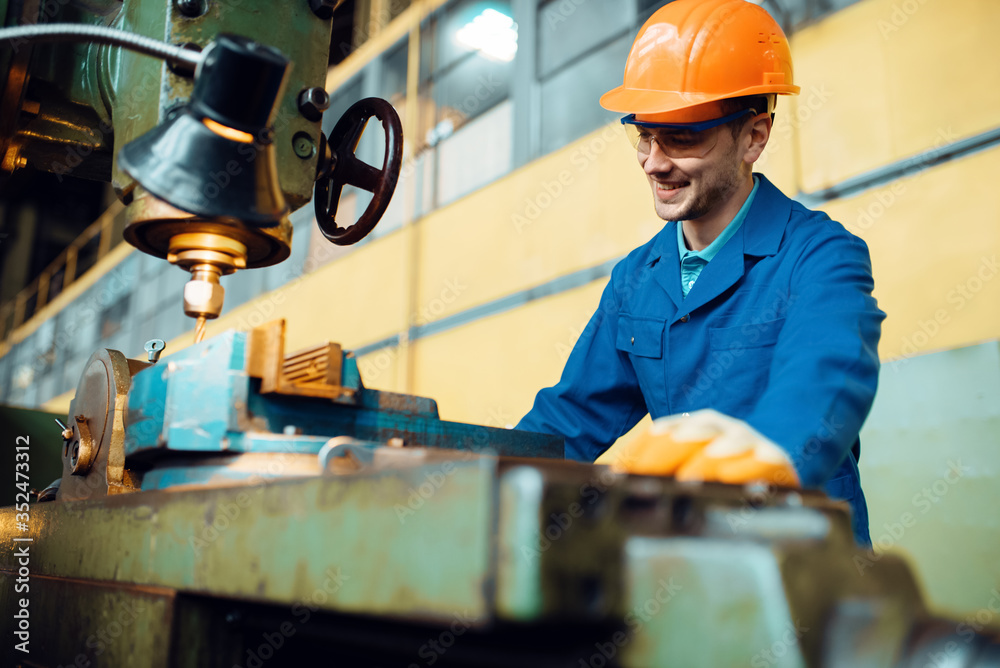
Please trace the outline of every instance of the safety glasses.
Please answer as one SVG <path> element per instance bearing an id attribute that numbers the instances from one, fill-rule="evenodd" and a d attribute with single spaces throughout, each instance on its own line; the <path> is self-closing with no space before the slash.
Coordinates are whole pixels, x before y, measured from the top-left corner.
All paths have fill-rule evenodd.
<path id="1" fill-rule="evenodd" d="M 635 114 L 629 114 L 621 119 L 630 142 L 639 153 L 648 155 L 654 141 L 668 158 L 704 157 L 716 146 L 722 125 L 745 116 L 758 114 L 751 107 L 719 118 L 693 123 L 679 124 L 642 122 L 636 120 Z"/>

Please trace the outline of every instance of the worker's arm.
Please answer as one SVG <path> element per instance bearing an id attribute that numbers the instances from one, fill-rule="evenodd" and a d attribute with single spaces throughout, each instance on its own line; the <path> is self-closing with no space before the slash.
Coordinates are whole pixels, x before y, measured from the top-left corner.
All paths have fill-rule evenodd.
<path id="1" fill-rule="evenodd" d="M 879 367 L 877 348 L 881 323 L 885 316 L 872 297 L 873 282 L 867 245 L 834 223 L 828 223 L 809 239 L 792 273 L 791 303 L 772 358 L 768 385 L 746 423 L 787 451 L 804 486 L 811 487 L 824 484 L 848 454 L 869 411 L 875 394 Z"/>
<path id="2" fill-rule="evenodd" d="M 533 408 L 517 425 L 517 429 L 560 435 L 566 439 L 566 458 L 591 462 L 619 437 L 630 429 L 648 412 L 634 371 L 627 354 L 616 348 L 619 310 L 619 302 L 615 293 L 615 278 L 624 268 L 621 263 L 616 268 L 603 294 L 598 308 L 578 340 L 565 366 L 561 379 L 555 386 L 541 390 L 536 396 Z"/>

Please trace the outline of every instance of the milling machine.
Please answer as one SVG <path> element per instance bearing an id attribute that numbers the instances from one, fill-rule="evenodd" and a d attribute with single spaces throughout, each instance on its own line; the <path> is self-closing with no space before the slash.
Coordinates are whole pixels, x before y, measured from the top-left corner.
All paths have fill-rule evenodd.
<path id="1" fill-rule="evenodd" d="M 815 492 L 756 486 L 679 483 L 670 479 L 619 475 L 604 467 L 562 461 L 562 441 L 550 436 L 441 421 L 433 400 L 366 389 L 352 354 L 334 343 L 286 354 L 282 321 L 244 332 L 229 331 L 160 360 L 162 341 L 150 341 L 146 361 L 101 349 L 88 360 L 62 434 L 24 448 L 61 447 L 62 478 L 30 503 L 0 509 L 0 570 L 5 666 L 287 666 L 318 662 L 365 666 L 852 666 L 1000 666 L 989 628 L 933 617 L 904 561 L 855 549 L 846 506 Z M 128 51 L 101 30 L 85 31 L 91 42 L 7 49 L 0 150 L 6 171 L 28 164 L 59 173 L 76 154 L 75 174 L 111 180 L 128 209 L 128 242 L 191 271 L 184 309 L 201 323 L 221 311 L 221 275 L 284 260 L 292 243 L 287 213 L 315 198 L 319 226 L 334 243 L 354 243 L 371 230 L 389 202 L 398 172 L 402 141 L 398 118 L 385 101 L 367 99 L 352 107 L 327 139 L 319 131 L 332 2 L 91 1 L 56 7 L 77 26 L 111 26 L 187 47 L 159 54 L 170 66 Z M 345 183 L 374 192 L 372 204 L 357 224 L 342 229 L 334 218 Z M 354 158 L 360 134 L 371 117 L 379 118 L 387 140 L 381 170 Z M 55 17 L 35 0 L 5 3 L 9 25 Z M 288 35 L 267 31 L 279 18 Z"/>

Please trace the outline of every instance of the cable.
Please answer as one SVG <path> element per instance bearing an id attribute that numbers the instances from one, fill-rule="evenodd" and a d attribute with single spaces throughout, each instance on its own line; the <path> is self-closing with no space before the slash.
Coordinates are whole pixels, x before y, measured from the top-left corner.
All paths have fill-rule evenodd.
<path id="1" fill-rule="evenodd" d="M 163 60 L 173 65 L 196 68 L 201 59 L 201 53 L 125 31 L 101 26 L 56 23 L 52 24 L 29 25 L 0 29 L 0 45 L 10 43 L 15 48 L 18 43 L 49 42 L 87 42 L 114 45 Z"/>

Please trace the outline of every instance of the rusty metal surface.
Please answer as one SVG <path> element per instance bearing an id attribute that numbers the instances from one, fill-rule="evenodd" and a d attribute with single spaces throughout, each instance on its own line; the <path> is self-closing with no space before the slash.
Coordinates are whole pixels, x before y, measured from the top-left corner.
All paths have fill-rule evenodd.
<path id="1" fill-rule="evenodd" d="M 188 606 L 170 651 L 185 653 L 176 665 L 235 665 L 200 661 L 194 648 L 219 648 L 221 658 L 239 660 L 290 617 L 311 616 L 324 620 L 317 627 L 295 622 L 296 635 L 273 665 L 298 665 L 316 652 L 350 651 L 350 665 L 420 665 L 421 635 L 437 637 L 463 613 L 470 641 L 442 660 L 442 665 L 661 666 L 782 666 L 789 668 L 890 665 L 947 642 L 947 625 L 933 626 L 910 571 L 902 561 L 886 554 L 873 561 L 852 545 L 846 506 L 816 493 L 750 486 L 678 483 L 670 479 L 619 475 L 604 467 L 568 462 L 485 457 L 451 451 L 380 448 L 371 462 L 353 474 L 271 482 L 252 479 L 235 488 L 133 493 L 77 503 L 53 502 L 32 507 L 31 530 L 17 535 L 32 539 L 31 574 L 176 589 L 178 603 Z M 11 540 L 0 542 L 0 572 L 16 572 Z M 14 509 L 0 509 L 0 535 L 14 536 Z M 980 635 L 966 654 L 995 651 Z M 539 637 L 555 638 L 556 655 L 547 655 Z M 512 663 L 515 645 L 526 653 Z"/>
<path id="2" fill-rule="evenodd" d="M 259 479 L 241 487 L 175 492 L 141 492 L 87 501 L 42 503 L 32 508 L 30 532 L 16 534 L 33 540 L 31 566 L 33 574 L 167 587 L 189 593 L 238 598 L 291 606 L 336 583 L 319 607 L 327 610 L 447 621 L 454 609 L 466 609 L 485 621 L 491 606 L 490 580 L 495 459 L 475 458 L 370 475 L 267 482 Z M 0 535 L 15 536 L 13 508 L 0 509 Z M 12 541 L 0 544 L 0 570 L 15 570 Z"/>
<path id="3" fill-rule="evenodd" d="M 19 592 L 15 590 L 16 574 L 0 570 L 0 610 L 16 610 L 13 598 L 26 596 L 30 602 L 28 654 L 14 648 L 16 620 L 5 614 L 0 625 L 0 632 L 7 641 L 0 648 L 0 662 L 6 666 L 114 666 L 136 668 L 166 668 L 171 665 L 170 657 L 175 616 L 175 592 L 169 589 L 83 581 L 32 575 L 28 583 L 29 587 Z"/>

